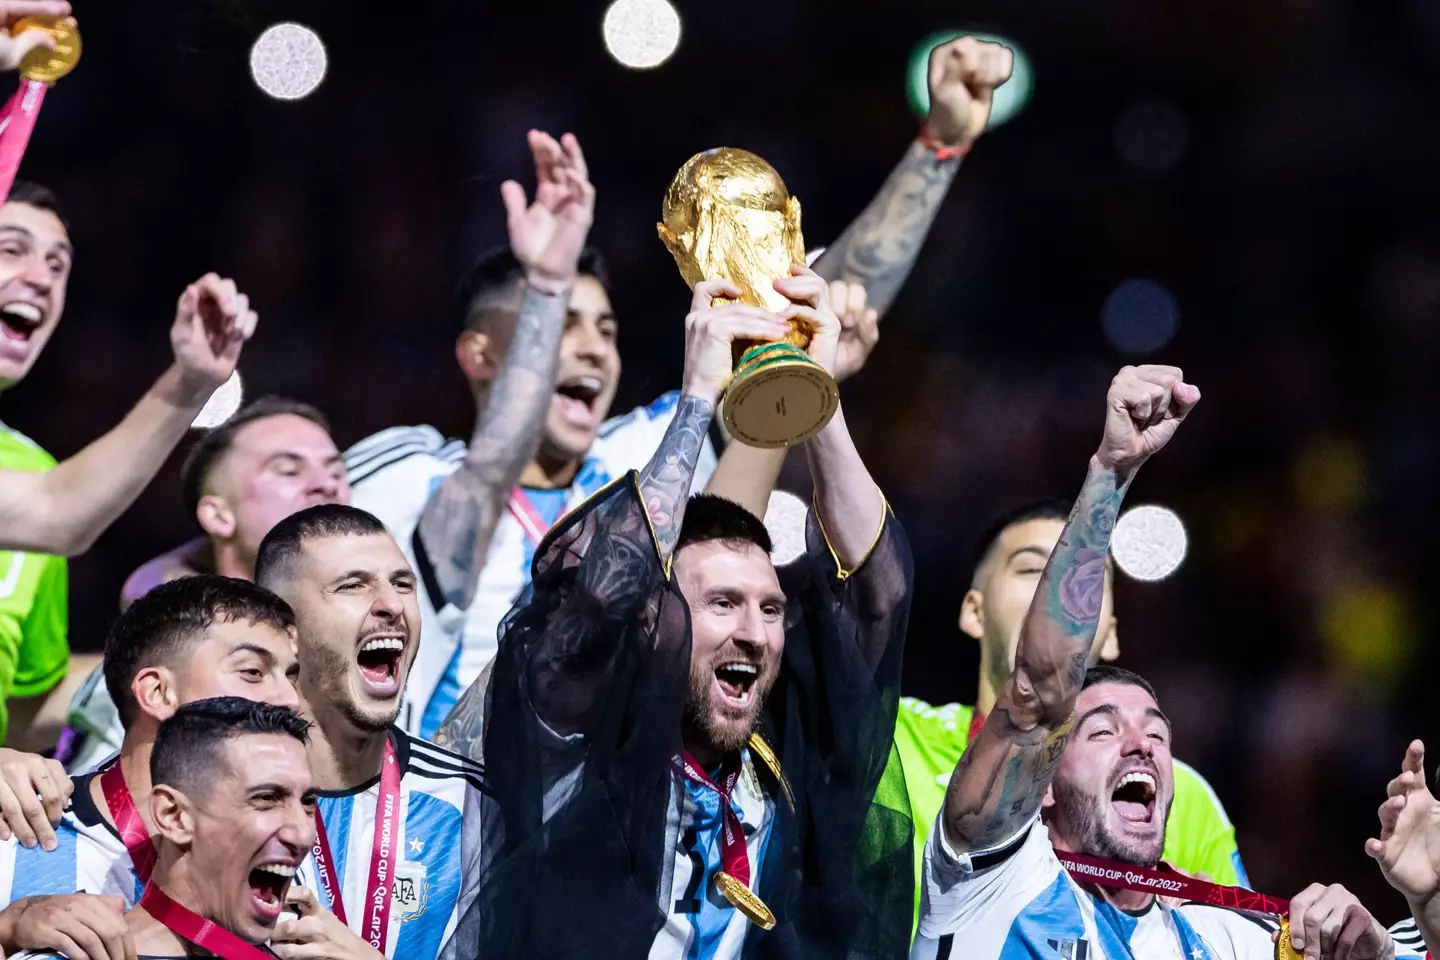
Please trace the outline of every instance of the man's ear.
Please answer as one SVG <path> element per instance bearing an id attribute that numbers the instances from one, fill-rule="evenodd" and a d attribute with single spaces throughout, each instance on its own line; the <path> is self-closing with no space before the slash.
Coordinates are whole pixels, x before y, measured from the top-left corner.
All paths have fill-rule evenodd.
<path id="1" fill-rule="evenodd" d="M 1046 792 L 1042 798 L 1041 808 L 1042 814 L 1050 812 L 1055 804 L 1055 800 L 1052 781 L 1051 785 L 1047 786 Z"/>
<path id="2" fill-rule="evenodd" d="M 167 666 L 153 666 L 140 669 L 132 682 L 132 694 L 135 698 L 141 712 L 155 719 L 157 723 L 169 719 L 181 705 L 175 676 Z"/>
<path id="3" fill-rule="evenodd" d="M 455 348 L 456 359 L 466 379 L 472 382 L 481 381 L 485 382 L 492 381 L 498 373 L 498 365 L 491 353 L 491 339 L 488 334 L 468 329 L 463 331 L 456 337 Z"/>
<path id="4" fill-rule="evenodd" d="M 235 515 L 228 502 L 223 498 L 214 494 L 207 494 L 201 498 L 196 507 L 197 520 L 204 531 L 212 537 L 222 540 L 228 539 L 234 535 L 237 524 Z"/>
<path id="5" fill-rule="evenodd" d="M 1118 632 L 1118 617 L 1111 616 L 1107 623 L 1101 625 L 1100 630 L 1101 641 L 1098 656 L 1099 661 L 1107 663 L 1117 661 L 1121 653 Z"/>
<path id="6" fill-rule="evenodd" d="M 968 636 L 978 641 L 984 636 L 984 624 L 985 620 L 984 599 L 982 593 L 978 590 L 973 588 L 967 591 L 962 601 L 959 618 L 959 629 Z"/>
<path id="7" fill-rule="evenodd" d="M 158 832 L 169 841 L 182 846 L 190 846 L 194 837 L 195 824 L 189 801 L 184 793 L 168 785 L 153 785 L 149 799 L 151 816 Z"/>

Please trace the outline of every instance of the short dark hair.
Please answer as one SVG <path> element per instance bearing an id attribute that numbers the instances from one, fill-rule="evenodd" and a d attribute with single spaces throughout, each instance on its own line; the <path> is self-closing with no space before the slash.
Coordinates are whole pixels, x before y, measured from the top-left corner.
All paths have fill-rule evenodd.
<path id="1" fill-rule="evenodd" d="M 5 199 L 6 203 L 22 203 L 52 213 L 69 232 L 69 223 L 57 196 L 50 188 L 35 182 L 26 180 L 15 180 L 12 185 Z"/>
<path id="2" fill-rule="evenodd" d="M 204 434 L 189 451 L 183 465 L 181 473 L 182 494 L 188 514 L 194 520 L 200 499 L 204 494 L 204 487 L 215 465 L 232 446 L 239 431 L 249 424 L 261 420 L 283 415 L 292 415 L 311 421 L 329 433 L 330 427 L 328 420 L 320 410 L 312 405 L 281 397 L 267 396 L 254 401 L 243 407 L 224 423 Z"/>
<path id="3" fill-rule="evenodd" d="M 342 536 L 362 536 L 387 533 L 385 525 L 372 514 L 354 507 L 336 504 L 320 504 L 302 510 L 282 520 L 265 536 L 258 550 L 255 569 L 257 582 L 268 586 L 289 575 L 292 566 L 307 541 Z"/>
<path id="4" fill-rule="evenodd" d="M 309 723 L 292 709 L 237 697 L 218 697 L 193 702 L 180 706 L 173 716 L 161 723 L 157 732 L 150 759 L 151 785 L 167 785 L 189 793 L 214 781 L 220 747 L 226 742 L 237 737 L 251 735 L 279 735 L 292 737 L 303 745 L 308 741 Z"/>
<path id="5" fill-rule="evenodd" d="M 129 606 L 112 627 L 105 641 L 103 669 L 106 685 L 126 729 L 135 721 L 140 708 L 131 688 L 136 675 L 145 668 L 174 660 L 180 652 L 201 638 L 214 623 L 242 620 L 288 632 L 296 625 L 293 611 L 283 599 L 249 581 L 210 574 L 182 578 L 157 586 Z"/>
<path id="6" fill-rule="evenodd" d="M 752 544 L 758 546 L 768 555 L 772 552 L 773 546 L 768 530 L 760 519 L 737 503 L 715 495 L 702 493 L 691 497 L 687 504 L 675 551 L 691 544 L 718 540 L 730 545 Z"/>
<path id="7" fill-rule="evenodd" d="M 1137 673 L 1111 664 L 1100 663 L 1090 667 L 1085 674 L 1082 686 L 1082 690 L 1098 684 L 1112 683 L 1136 686 L 1144 690 L 1158 703 L 1158 697 L 1152 685 Z"/>
<path id="8" fill-rule="evenodd" d="M 461 329 L 477 329 L 475 320 L 477 301 L 498 289 L 512 285 L 523 279 L 526 270 L 508 247 L 497 247 L 482 254 L 463 277 L 456 290 L 456 306 Z M 608 292 L 610 288 L 608 272 L 603 257 L 597 249 L 588 246 L 582 249 L 578 266 L 578 274 L 595 278 Z"/>
<path id="9" fill-rule="evenodd" d="M 1057 520 L 1063 523 L 1068 519 L 1073 505 L 1058 498 L 1046 498 L 1028 503 L 1005 512 L 987 527 L 979 540 L 972 567 L 972 579 L 988 561 L 1001 536 L 1011 527 L 1037 520 Z"/>

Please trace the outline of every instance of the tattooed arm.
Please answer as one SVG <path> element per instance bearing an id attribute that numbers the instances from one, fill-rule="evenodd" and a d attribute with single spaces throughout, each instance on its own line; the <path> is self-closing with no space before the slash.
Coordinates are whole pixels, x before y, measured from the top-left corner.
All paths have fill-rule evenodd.
<path id="1" fill-rule="evenodd" d="M 814 265 L 824 278 L 858 282 L 867 289 L 871 306 L 883 314 L 888 309 L 911 271 L 924 240 L 960 166 L 960 157 L 983 131 L 989 116 L 994 89 L 1009 79 L 1014 57 L 1004 46 L 967 37 L 935 48 L 929 59 L 929 90 L 931 106 L 926 128 L 931 139 L 959 152 L 942 160 L 934 149 L 921 142 L 914 142 L 871 203 Z"/>
<path id="2" fill-rule="evenodd" d="M 419 540 L 445 602 L 464 609 L 472 602 L 495 527 L 521 471 L 535 453 L 554 387 L 554 377 L 569 295 L 577 274 L 579 258 L 592 221 L 595 195 L 580 146 L 570 133 L 557 142 L 547 134 L 532 130 L 528 136 L 538 175 L 534 203 L 527 206 L 524 190 L 512 180 L 501 186 L 512 252 L 525 269 L 526 285 L 514 335 L 477 424 L 464 463 L 429 499 L 419 522 Z"/>
<path id="3" fill-rule="evenodd" d="M 1199 398 L 1199 390 L 1183 381 L 1181 371 L 1168 366 L 1125 367 L 1110 385 L 1104 438 L 1091 461 L 1084 486 L 1041 578 L 1021 631 L 1014 669 L 976 741 L 963 754 L 950 780 L 942 822 L 946 838 L 957 852 L 987 850 L 1009 839 L 1034 818 L 1052 779 L 1071 728 L 1073 708 L 1089 664 L 1103 596 L 1105 563 L 1111 534 L 1123 496 L 1139 466 L 1166 443 Z"/>

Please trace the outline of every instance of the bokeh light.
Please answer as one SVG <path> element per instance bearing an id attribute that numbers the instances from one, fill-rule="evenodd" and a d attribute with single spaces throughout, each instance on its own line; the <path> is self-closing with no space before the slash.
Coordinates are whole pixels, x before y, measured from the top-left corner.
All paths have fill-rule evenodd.
<path id="1" fill-rule="evenodd" d="M 907 91 L 911 105 L 917 116 L 923 118 L 929 113 L 929 89 L 928 70 L 930 54 L 936 47 L 967 35 L 977 39 L 1001 43 L 1010 48 L 1014 55 L 1014 64 L 1011 78 L 995 91 L 988 128 L 994 128 L 1006 122 L 1021 110 L 1029 100 L 1033 91 L 1034 75 L 1030 62 L 1021 48 L 1011 40 L 1001 36 L 979 32 L 954 30 L 934 33 L 922 39 L 912 52 L 908 69 Z"/>
<path id="2" fill-rule="evenodd" d="M 243 401 L 243 386 L 241 377 L 237 369 L 212 395 L 192 422 L 192 429 L 208 430 L 219 426 L 227 421 L 237 412 Z"/>
<path id="3" fill-rule="evenodd" d="M 1142 505 L 1131 509 L 1121 516 L 1115 526 L 1111 540 L 1111 554 L 1117 566 L 1131 578 L 1142 581 L 1159 581 L 1171 576 L 1184 561 L 1188 547 L 1188 535 L 1178 515 L 1170 509 L 1155 505 Z"/>
<path id="4" fill-rule="evenodd" d="M 764 520 L 772 542 L 772 561 L 775 566 L 784 566 L 800 558 L 806 552 L 806 526 L 808 510 L 806 503 L 798 496 L 783 490 L 774 490 L 770 496 Z"/>
<path id="5" fill-rule="evenodd" d="M 1146 177 L 1160 176 L 1172 170 L 1184 157 L 1188 148 L 1189 128 L 1185 117 L 1173 102 L 1156 98 L 1136 101 L 1127 106 L 1116 119 L 1113 132 L 1114 148 L 1122 163 L 1133 172 Z"/>
<path id="6" fill-rule="evenodd" d="M 1124 281 L 1108 296 L 1102 308 L 1102 326 L 1107 340 L 1117 351 L 1134 356 L 1149 354 L 1167 345 L 1177 332 L 1180 318 L 1179 306 L 1173 294 L 1162 284 L 1147 278 L 1132 278 Z"/>
<path id="7" fill-rule="evenodd" d="M 621 64 L 632 69 L 651 69 L 663 63 L 677 50 L 681 34 L 681 22 L 678 12 L 667 0 L 616 0 L 606 11 L 602 27 L 604 42 L 609 53 Z"/>
<path id="8" fill-rule="evenodd" d="M 325 46 L 316 32 L 298 23 L 287 22 L 274 25 L 265 30 L 255 42 L 250 52 L 250 66 L 253 79 L 263 92 L 276 99 L 295 100 L 308 96 L 320 85 L 326 73 L 328 62 Z"/>

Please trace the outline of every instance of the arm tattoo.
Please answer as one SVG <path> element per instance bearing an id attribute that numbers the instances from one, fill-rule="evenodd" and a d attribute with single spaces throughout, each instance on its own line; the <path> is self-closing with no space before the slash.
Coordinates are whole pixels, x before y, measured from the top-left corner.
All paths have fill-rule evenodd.
<path id="1" fill-rule="evenodd" d="M 1021 633 L 1014 670 L 999 693 L 995 707 L 976 742 L 961 757 L 947 791 L 945 823 L 948 838 L 959 849 L 982 850 L 1008 840 L 1033 819 L 1052 780 L 1072 727 L 1074 705 L 1088 668 L 1101 609 L 1110 536 L 1129 480 L 1117 483 L 1116 475 L 1092 462 L 1090 472 L 1041 579 Z"/>
<path id="2" fill-rule="evenodd" d="M 648 510 L 662 557 L 668 557 L 676 544 L 697 463 L 714 410 L 714 405 L 702 399 L 687 395 L 681 398 L 674 417 L 654 455 L 640 475 L 640 488 Z"/>
<path id="3" fill-rule="evenodd" d="M 866 288 L 869 305 L 883 312 L 891 305 L 911 270 L 941 204 L 961 165 L 958 158 L 940 161 L 930 149 L 917 142 L 912 145 L 870 204 L 816 263 L 816 271 L 826 278 L 858 282 Z"/>
<path id="4" fill-rule="evenodd" d="M 463 609 L 471 603 L 496 525 L 522 470 L 535 454 L 551 398 L 568 297 L 546 295 L 527 287 L 510 346 L 494 383 L 484 411 L 479 415 L 462 467 L 449 477 L 427 502 L 418 529 L 445 601 Z"/>
<path id="5" fill-rule="evenodd" d="M 478 762 L 483 759 L 483 738 L 487 672 L 485 670 L 460 697 L 436 733 L 433 742 L 439 746 Z"/>

